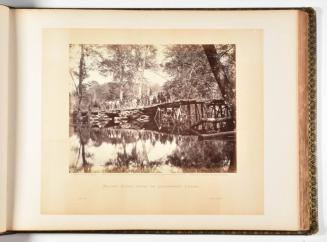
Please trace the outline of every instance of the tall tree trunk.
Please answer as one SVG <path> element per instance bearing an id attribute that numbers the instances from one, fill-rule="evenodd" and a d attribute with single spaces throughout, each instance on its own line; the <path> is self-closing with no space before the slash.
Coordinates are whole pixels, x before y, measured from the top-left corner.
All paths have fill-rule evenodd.
<path id="1" fill-rule="evenodd" d="M 119 93 L 120 97 L 120 101 L 121 103 L 123 99 L 123 95 L 124 81 L 124 67 L 125 66 L 121 65 L 120 80 L 120 95 Z"/>
<path id="2" fill-rule="evenodd" d="M 218 58 L 218 54 L 214 45 L 202 45 L 212 71 L 216 81 L 220 90 L 220 92 L 224 99 L 225 97 L 226 99 L 226 92 L 223 81 L 222 80 L 220 77 L 220 64 Z"/>
<path id="3" fill-rule="evenodd" d="M 208 60 L 210 66 L 215 78 L 223 98 L 231 107 L 231 115 L 235 120 L 236 114 L 236 105 L 234 95 L 232 88 L 232 85 L 225 71 L 221 65 L 218 55 L 218 54 L 214 45 L 202 45 L 203 48 Z M 223 76 L 224 76 L 223 81 L 220 77 L 220 72 L 222 72 Z"/>
<path id="4" fill-rule="evenodd" d="M 80 106 L 82 101 L 83 95 L 83 83 L 85 76 L 85 56 L 84 45 L 81 45 L 81 53 L 79 65 L 79 86 L 78 84 L 79 100 L 78 111 L 80 111 Z"/>
<path id="5" fill-rule="evenodd" d="M 142 92 L 145 85 L 145 77 L 146 61 L 148 49 L 148 46 L 144 46 L 143 49 L 143 57 L 141 73 L 142 77 L 141 78 L 141 98 L 142 96 Z"/>

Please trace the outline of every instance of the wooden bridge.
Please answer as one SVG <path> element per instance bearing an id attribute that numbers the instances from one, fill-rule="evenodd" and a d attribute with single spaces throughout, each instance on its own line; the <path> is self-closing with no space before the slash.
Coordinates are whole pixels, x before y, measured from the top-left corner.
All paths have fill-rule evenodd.
<path id="1" fill-rule="evenodd" d="M 158 106 L 155 113 L 154 120 L 159 129 L 170 130 L 173 132 L 178 132 L 191 131 L 193 134 L 202 135 L 209 132 L 220 133 L 235 130 L 235 118 L 231 107 L 223 100 L 180 100 L 182 101 L 173 102 Z"/>
<path id="2" fill-rule="evenodd" d="M 231 106 L 227 104 L 224 100 L 219 99 L 209 100 L 180 100 L 169 102 L 153 104 L 148 106 L 143 106 L 108 110 L 92 109 L 88 112 L 82 112 L 82 116 L 91 123 L 102 121 L 103 124 L 122 122 L 124 119 L 127 122 L 135 121 L 144 122 L 151 122 L 156 125 L 158 131 L 183 134 L 190 133 L 201 136 L 215 137 L 222 135 L 233 135 L 236 125 L 234 112 Z"/>

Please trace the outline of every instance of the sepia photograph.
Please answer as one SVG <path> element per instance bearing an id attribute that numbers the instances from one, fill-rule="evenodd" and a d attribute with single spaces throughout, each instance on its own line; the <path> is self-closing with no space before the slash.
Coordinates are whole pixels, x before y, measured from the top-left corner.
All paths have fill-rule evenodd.
<path id="1" fill-rule="evenodd" d="M 236 142 L 236 44 L 173 44 L 169 45 L 121 44 L 69 44 L 69 136 L 70 150 L 69 173 L 228 173 L 237 171 Z"/>

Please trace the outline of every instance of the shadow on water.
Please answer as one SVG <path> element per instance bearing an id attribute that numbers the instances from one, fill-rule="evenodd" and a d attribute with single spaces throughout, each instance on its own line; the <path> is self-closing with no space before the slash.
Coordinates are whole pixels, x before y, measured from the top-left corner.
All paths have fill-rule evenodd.
<path id="1" fill-rule="evenodd" d="M 79 125 L 71 128 L 70 142 L 71 142 L 70 162 L 69 171 L 72 173 L 87 173 L 91 172 L 110 173 L 179 173 L 205 172 L 209 173 L 224 172 L 236 172 L 235 140 L 199 140 L 197 135 L 185 135 L 171 134 L 145 129 L 133 129 L 130 125 L 114 127 L 104 127 L 102 128 Z"/>

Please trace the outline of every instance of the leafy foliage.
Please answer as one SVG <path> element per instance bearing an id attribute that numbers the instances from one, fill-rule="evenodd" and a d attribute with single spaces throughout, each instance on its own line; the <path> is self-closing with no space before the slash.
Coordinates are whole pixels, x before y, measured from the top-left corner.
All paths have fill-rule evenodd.
<path id="1" fill-rule="evenodd" d="M 100 45 L 72 44 L 70 47 L 70 72 L 74 89 L 71 93 L 78 101 L 75 106 L 81 106 L 86 107 L 96 100 L 99 102 L 122 99 L 125 102 L 132 102 L 133 99 L 140 96 L 140 89 L 143 96 L 145 88 L 151 86 L 151 80 L 147 80 L 144 74 L 145 71 L 150 70 L 153 72 L 166 73 L 167 79 L 161 87 L 154 87 L 150 89 L 157 93 L 161 92 L 170 97 L 170 100 L 187 99 L 219 99 L 223 98 L 232 104 L 235 103 L 235 45 L 228 44 L 224 45 L 168 45 L 162 46 L 161 58 L 158 59 L 158 50 L 156 46 L 150 45 Z M 99 84 L 97 80 L 87 81 L 91 72 L 96 72 L 101 76 L 108 78 L 108 82 L 104 84 Z"/>
<path id="2" fill-rule="evenodd" d="M 166 47 L 165 56 L 166 58 L 163 67 L 165 71 L 169 74 L 170 78 L 164 86 L 165 91 L 170 93 L 175 99 L 180 99 L 201 98 L 206 99 L 219 98 L 223 98 L 222 92 L 219 88 L 218 84 L 208 60 L 206 53 L 201 45 L 171 45 Z M 218 75 L 224 82 L 224 87 L 233 89 L 235 86 L 235 45 L 211 45 L 215 48 L 217 55 L 214 57 L 220 68 Z"/>

